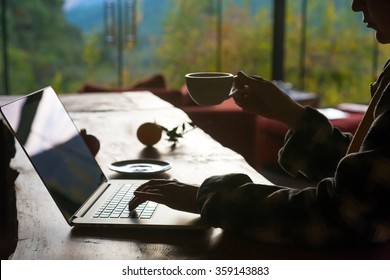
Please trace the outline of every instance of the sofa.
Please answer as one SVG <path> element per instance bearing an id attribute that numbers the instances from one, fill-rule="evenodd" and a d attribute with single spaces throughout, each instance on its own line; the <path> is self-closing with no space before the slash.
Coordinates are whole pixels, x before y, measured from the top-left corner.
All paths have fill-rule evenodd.
<path id="1" fill-rule="evenodd" d="M 178 89 L 173 89 L 167 86 L 164 76 L 159 73 L 128 87 L 118 88 L 110 88 L 88 84 L 83 85 L 80 89 L 78 93 L 99 92 L 110 92 L 133 91 L 147 90 L 177 107 L 182 109 L 186 113 L 195 124 L 223 145 L 241 154 L 252 167 L 259 171 L 265 168 L 271 168 L 278 170 L 278 151 L 282 147 L 285 135 L 288 129 L 285 125 L 276 121 L 265 118 L 252 113 L 245 112 L 235 104 L 233 99 L 229 99 L 221 104 L 213 106 L 199 106 L 191 100 L 185 85 Z M 337 118 L 330 121 L 342 131 L 354 133 L 358 126 L 363 115 L 363 113 L 348 112 L 348 116 L 343 118 Z M 314 107 L 318 107 L 318 97 L 314 94 L 295 91 L 291 91 L 291 97 L 301 104 Z"/>
<path id="2" fill-rule="evenodd" d="M 112 87 L 104 86 L 94 83 L 87 82 L 80 87 L 77 92 L 81 94 L 92 93 L 120 92 L 139 91 L 149 91 L 161 98 L 177 107 L 181 107 L 183 105 L 184 99 L 181 89 L 174 89 L 167 86 L 166 80 L 163 74 L 158 73 L 151 76 L 132 85 L 123 87 Z"/>

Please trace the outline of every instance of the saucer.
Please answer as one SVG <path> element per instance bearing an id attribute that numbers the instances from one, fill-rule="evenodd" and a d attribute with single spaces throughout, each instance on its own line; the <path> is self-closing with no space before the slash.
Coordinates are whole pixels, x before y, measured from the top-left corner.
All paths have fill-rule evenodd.
<path id="1" fill-rule="evenodd" d="M 138 160 L 128 160 L 115 162 L 109 165 L 109 169 L 120 173 L 129 174 L 154 174 L 163 172 L 168 170 L 172 168 L 172 167 L 169 163 L 162 161 L 150 159 L 140 159 Z"/>

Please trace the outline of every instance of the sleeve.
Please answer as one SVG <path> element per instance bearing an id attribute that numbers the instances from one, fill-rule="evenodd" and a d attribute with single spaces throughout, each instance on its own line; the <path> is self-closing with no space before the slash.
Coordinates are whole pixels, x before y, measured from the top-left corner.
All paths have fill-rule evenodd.
<path id="1" fill-rule="evenodd" d="M 390 111 L 382 114 L 377 118 L 367 136 L 360 152 L 348 155 L 341 159 L 332 177 L 326 178 L 319 182 L 317 186 L 300 190 L 276 186 L 255 184 L 246 174 L 232 174 L 211 177 L 205 180 L 199 189 L 197 201 L 203 221 L 213 226 L 236 232 L 249 237 L 265 242 L 284 244 L 301 244 L 311 246 L 320 246 L 338 241 L 379 242 L 385 241 L 390 239 L 390 172 Z"/>
<path id="2" fill-rule="evenodd" d="M 316 110 L 310 107 L 305 107 L 305 114 L 300 126 L 294 131 L 289 131 L 286 136 L 285 144 L 279 152 L 279 164 L 284 169 L 292 176 L 296 176 L 300 173 L 317 182 L 326 177 L 333 176 L 339 161 L 345 155 L 352 138 L 351 133 L 343 133 L 338 129 L 333 127 L 326 117 Z"/>
<path id="3" fill-rule="evenodd" d="M 300 244 L 312 246 L 318 246 L 335 239 L 339 238 L 339 233 L 330 222 L 332 216 L 336 216 L 337 211 L 327 212 L 322 206 L 329 198 L 329 194 L 325 191 L 325 196 L 317 197 L 317 188 L 298 190 L 278 186 L 254 184 L 249 177 L 243 174 L 227 174 L 229 175 L 211 177 L 204 181 L 198 192 L 198 206 L 200 210 L 202 220 L 211 226 L 239 233 L 245 236 L 265 242 L 281 244 Z M 325 188 L 332 188 L 331 182 L 324 181 Z"/>

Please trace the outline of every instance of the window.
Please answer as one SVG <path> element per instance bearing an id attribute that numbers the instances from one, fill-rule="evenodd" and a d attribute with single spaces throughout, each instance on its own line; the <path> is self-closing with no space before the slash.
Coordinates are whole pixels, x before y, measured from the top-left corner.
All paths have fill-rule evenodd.
<path id="1" fill-rule="evenodd" d="M 164 73 L 169 87 L 180 88 L 184 83 L 184 73 L 196 71 L 219 71 L 234 72 L 241 70 L 272 79 L 273 29 L 274 4 L 285 4 L 285 23 L 284 42 L 282 63 L 284 79 L 298 89 L 318 93 L 324 105 L 346 102 L 368 102 L 368 85 L 379 71 L 389 53 L 375 42 L 372 32 L 361 23 L 361 16 L 352 12 L 348 1 L 340 0 L 323 1 L 303 0 L 108 0 L 40 0 L 35 1 L 13 0 L 1 0 L 1 14 L 5 16 L 1 26 L 2 36 L 7 35 L 1 46 L 2 53 L 1 60 L 1 94 L 7 86 L 10 94 L 23 94 L 51 84 L 59 93 L 76 92 L 85 82 L 111 87 L 125 87 L 156 73 Z"/>

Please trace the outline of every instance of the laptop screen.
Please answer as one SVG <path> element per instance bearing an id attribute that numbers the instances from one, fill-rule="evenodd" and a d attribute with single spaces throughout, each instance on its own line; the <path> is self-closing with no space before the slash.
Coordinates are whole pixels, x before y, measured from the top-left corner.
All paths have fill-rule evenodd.
<path id="1" fill-rule="evenodd" d="M 106 180 L 103 173 L 80 135 L 78 130 L 52 88 L 48 87 L 6 105 L 1 108 L 3 114 L 35 168 L 44 183 L 63 214 L 68 221 L 96 189 Z"/>

